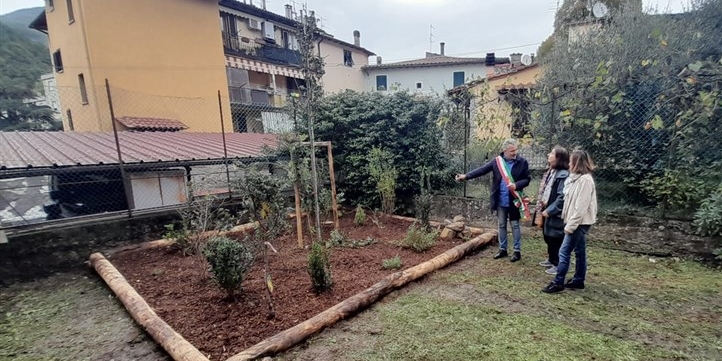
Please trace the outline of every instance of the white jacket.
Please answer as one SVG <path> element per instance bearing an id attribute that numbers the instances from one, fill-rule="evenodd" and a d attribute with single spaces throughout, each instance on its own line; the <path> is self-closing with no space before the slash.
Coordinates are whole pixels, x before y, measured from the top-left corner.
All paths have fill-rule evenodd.
<path id="1" fill-rule="evenodd" d="M 564 231 L 569 234 L 573 233 L 580 225 L 591 225 L 595 223 L 597 218 L 597 200 L 595 182 L 590 174 L 581 175 L 577 174 L 571 174 L 565 182 L 564 191 L 564 203 L 562 213 L 562 218 L 565 223 Z"/>

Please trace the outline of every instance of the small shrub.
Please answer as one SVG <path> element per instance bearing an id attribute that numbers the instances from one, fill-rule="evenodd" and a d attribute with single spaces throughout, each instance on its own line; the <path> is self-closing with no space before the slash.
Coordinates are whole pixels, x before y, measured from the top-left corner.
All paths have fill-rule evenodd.
<path id="1" fill-rule="evenodd" d="M 383 265 L 383 269 L 390 270 L 388 269 L 396 270 L 400 269 L 403 267 L 403 263 L 400 257 L 398 255 L 394 257 L 389 259 L 383 260 L 382 267 Z"/>
<path id="2" fill-rule="evenodd" d="M 366 214 L 364 210 L 361 206 L 361 205 L 356 206 L 356 211 L 354 219 L 354 224 L 358 226 L 362 226 L 365 224 L 366 220 Z"/>
<path id="3" fill-rule="evenodd" d="M 330 289 L 332 285 L 332 281 L 329 258 L 329 251 L 320 242 L 314 242 L 308 260 L 308 271 L 311 278 L 312 285 L 315 292 L 319 293 Z"/>
<path id="4" fill-rule="evenodd" d="M 240 289 L 245 276 L 249 272 L 254 261 L 254 256 L 250 249 L 245 245 L 227 237 L 217 236 L 212 238 L 203 250 L 203 254 L 210 266 L 213 277 L 220 287 L 224 290 L 231 296 Z"/>
<path id="5" fill-rule="evenodd" d="M 701 206 L 697 211 L 694 218 L 694 224 L 697 228 L 699 233 L 705 236 L 722 236 L 722 186 L 703 201 Z"/>
<path id="6" fill-rule="evenodd" d="M 402 247 L 409 248 L 416 252 L 423 252 L 429 249 L 435 245 L 438 236 L 437 232 L 433 231 L 428 231 L 419 226 L 415 223 L 410 226 L 404 239 L 402 243 Z"/>
<path id="7" fill-rule="evenodd" d="M 382 212 L 389 214 L 393 214 L 395 210 L 396 196 L 396 188 L 398 176 L 398 171 L 394 165 L 393 155 L 388 151 L 378 148 L 374 148 L 370 151 L 368 168 L 370 176 L 376 184 L 376 188 L 381 198 Z"/>
<path id="8" fill-rule="evenodd" d="M 338 247 L 343 246 L 346 242 L 346 237 L 337 230 L 333 230 L 330 234 L 330 238 L 326 245 L 328 246 L 326 247 Z"/>
<path id="9" fill-rule="evenodd" d="M 414 196 L 414 203 L 416 210 L 416 216 L 425 230 L 431 230 L 430 220 L 430 216 L 432 208 L 433 196 L 430 192 L 430 180 L 426 171 L 422 171 L 421 188 L 421 194 Z"/>

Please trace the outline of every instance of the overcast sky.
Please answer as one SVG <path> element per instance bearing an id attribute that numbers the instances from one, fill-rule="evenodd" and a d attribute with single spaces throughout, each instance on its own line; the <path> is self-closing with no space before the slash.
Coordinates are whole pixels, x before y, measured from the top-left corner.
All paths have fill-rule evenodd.
<path id="1" fill-rule="evenodd" d="M 323 28 L 341 40 L 353 42 L 353 30 L 361 31 L 361 45 L 383 57 L 384 62 L 407 60 L 423 57 L 426 51 L 438 52 L 440 42 L 446 42 L 446 55 L 459 56 L 482 56 L 488 52 L 494 52 L 499 56 L 506 56 L 514 51 L 526 54 L 535 52 L 539 44 L 551 34 L 557 0 L 354 0 L 307 0 L 308 10 L 314 10 L 321 19 Z M 665 12 L 680 12 L 690 0 L 644 0 L 645 8 L 653 7 Z M 0 0 L 0 15 L 20 9 L 44 5 L 44 0 Z M 267 9 L 280 14 L 284 14 L 284 5 L 295 0 L 266 0 Z M 296 9 L 300 10 L 303 0 L 297 0 Z M 259 6 L 262 0 L 251 0 Z"/>

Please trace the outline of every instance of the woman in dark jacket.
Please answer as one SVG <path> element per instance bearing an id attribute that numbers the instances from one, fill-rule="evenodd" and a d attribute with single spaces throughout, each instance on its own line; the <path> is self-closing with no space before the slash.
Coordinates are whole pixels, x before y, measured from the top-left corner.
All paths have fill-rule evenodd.
<path id="1" fill-rule="evenodd" d="M 540 186 L 538 199 L 540 203 L 538 210 L 542 210 L 543 222 L 543 231 L 544 239 L 547 244 L 548 252 L 548 260 L 540 263 L 541 266 L 547 267 L 546 273 L 554 275 L 557 271 L 557 267 L 559 262 L 559 251 L 564 238 L 564 222 L 561 217 L 564 202 L 563 193 L 564 185 L 565 181 L 569 175 L 569 154 L 567 150 L 561 146 L 557 146 L 552 149 L 548 156 L 549 168 L 545 174 L 541 185 Z"/>

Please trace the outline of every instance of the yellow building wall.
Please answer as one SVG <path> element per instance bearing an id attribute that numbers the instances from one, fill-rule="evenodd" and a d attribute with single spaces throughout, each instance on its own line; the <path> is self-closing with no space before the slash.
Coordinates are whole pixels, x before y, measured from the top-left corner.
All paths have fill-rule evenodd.
<path id="1" fill-rule="evenodd" d="M 225 131 L 232 131 L 222 39 L 219 31 L 218 2 L 213 0 L 123 0 L 83 1 L 73 0 L 76 23 L 69 25 L 55 14 L 48 13 L 48 22 L 51 44 L 64 44 L 63 57 L 69 60 L 86 56 L 86 67 L 77 69 L 84 71 L 90 99 L 88 105 L 80 107 L 80 111 L 72 110 L 75 129 L 79 131 L 112 131 L 104 83 L 106 78 L 110 81 L 115 117 L 127 116 L 169 118 L 179 120 L 189 127 L 188 131 L 203 132 L 221 132 L 220 113 L 217 93 L 221 90 L 223 115 L 227 118 Z M 55 1 L 55 12 L 62 12 L 65 1 Z M 62 84 L 72 84 L 71 80 L 63 79 Z M 96 114 L 84 110 L 96 108 Z M 76 85 L 78 74 L 74 74 Z"/>
<path id="2" fill-rule="evenodd" d="M 475 134 L 478 139 L 485 139 L 496 138 L 501 139 L 511 137 L 511 128 L 513 124 L 512 107 L 507 101 L 500 99 L 498 90 L 504 88 L 510 88 L 515 85 L 519 88 L 528 88 L 529 85 L 535 84 L 540 72 L 539 65 L 510 75 L 492 79 L 475 85 L 470 90 L 476 100 L 476 104 L 482 105 L 472 115 L 472 120 L 477 126 Z"/>
<path id="3" fill-rule="evenodd" d="M 66 1 L 54 1 L 54 6 L 45 8 L 49 36 L 48 45 L 51 58 L 56 51 L 60 50 L 64 70 L 55 73 L 56 82 L 60 104 L 64 130 L 69 131 L 74 130 L 97 129 L 101 126 L 98 117 L 98 103 L 95 92 L 88 90 L 88 101 L 86 105 L 82 103 L 78 78 L 78 74 L 84 74 L 86 83 L 88 83 L 89 63 L 83 35 L 83 21 L 78 15 L 78 6 L 73 6 L 74 22 L 69 22 L 68 10 Z M 69 109 L 72 119 L 72 125 L 68 116 Z"/>
<path id="4" fill-rule="evenodd" d="M 360 92 L 365 91 L 366 80 L 361 67 L 368 65 L 368 55 L 361 51 L 351 48 L 347 48 L 342 45 L 325 40 L 320 42 L 320 52 L 325 64 L 325 73 L 321 79 L 325 93 L 336 93 L 348 89 Z M 344 49 L 352 51 L 353 66 L 349 67 L 344 65 Z"/>

